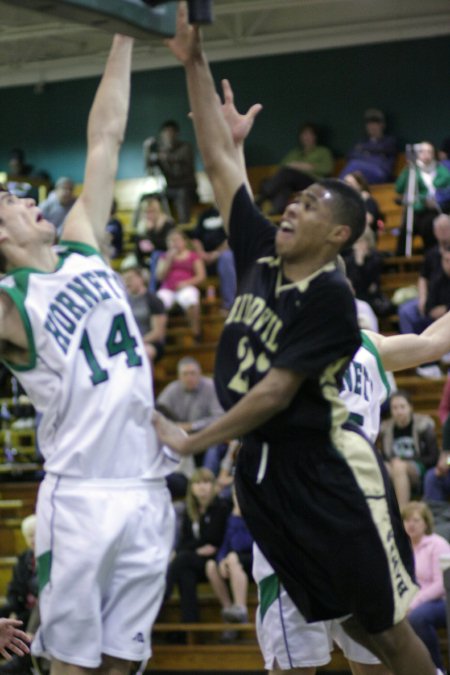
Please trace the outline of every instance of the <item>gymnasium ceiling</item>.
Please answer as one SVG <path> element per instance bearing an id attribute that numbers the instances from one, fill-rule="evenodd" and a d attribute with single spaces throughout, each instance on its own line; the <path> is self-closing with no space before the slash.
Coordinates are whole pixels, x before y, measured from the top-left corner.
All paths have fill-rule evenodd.
<path id="1" fill-rule="evenodd" d="M 211 60 L 223 60 L 345 46 L 450 35 L 450 0 L 214 0 L 215 24 L 204 31 L 207 52 Z M 95 75 L 101 72 L 111 37 L 97 28 L 59 19 L 0 0 L 0 87 L 29 84 L 41 87 L 47 82 Z M 158 38 L 150 37 L 146 40 L 137 40 L 134 62 L 134 70 L 155 69 L 174 65 L 174 61 Z M 42 5 L 42 0 L 33 0 L 35 7 Z"/>

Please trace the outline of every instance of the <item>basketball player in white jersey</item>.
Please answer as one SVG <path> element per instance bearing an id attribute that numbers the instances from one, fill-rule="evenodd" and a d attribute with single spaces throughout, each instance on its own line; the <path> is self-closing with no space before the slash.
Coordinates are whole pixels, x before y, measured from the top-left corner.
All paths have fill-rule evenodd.
<path id="1" fill-rule="evenodd" d="M 153 401 L 151 374 L 143 343 L 121 285 L 99 254 L 112 199 L 119 152 L 128 116 L 132 39 L 116 35 L 89 117 L 87 158 L 82 192 L 65 221 L 60 248 L 53 248 L 54 227 L 43 218 L 34 202 L 0 191 L 0 258 L 6 276 L 0 281 L 0 335 L 3 360 L 20 381 L 42 418 L 38 441 L 45 460 L 46 476 L 40 488 L 37 509 L 36 555 L 38 563 L 41 626 L 33 643 L 33 654 L 50 656 L 52 675 L 98 671 L 117 674 L 129 671 L 130 661 L 146 661 L 150 655 L 150 630 L 162 600 L 166 568 L 173 540 L 174 518 L 164 476 L 173 470 L 175 458 L 159 446 L 151 420 Z"/>

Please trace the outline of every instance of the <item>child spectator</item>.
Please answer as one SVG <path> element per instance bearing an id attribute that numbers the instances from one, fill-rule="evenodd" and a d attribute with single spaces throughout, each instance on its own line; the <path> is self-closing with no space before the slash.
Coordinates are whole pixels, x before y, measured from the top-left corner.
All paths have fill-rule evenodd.
<path id="1" fill-rule="evenodd" d="M 153 293 L 149 292 L 143 270 L 137 267 L 127 269 L 122 275 L 127 294 L 127 298 L 130 304 L 135 319 L 144 342 L 145 351 L 151 363 L 155 362 L 163 355 L 166 332 L 167 318 L 164 306 L 161 300 Z"/>

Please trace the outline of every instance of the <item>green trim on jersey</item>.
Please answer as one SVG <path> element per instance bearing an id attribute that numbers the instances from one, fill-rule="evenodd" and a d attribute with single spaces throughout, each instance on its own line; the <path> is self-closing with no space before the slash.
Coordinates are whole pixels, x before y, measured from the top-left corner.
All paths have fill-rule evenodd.
<path id="1" fill-rule="evenodd" d="M 67 247 L 67 251 L 58 251 L 58 255 L 64 258 L 68 256 L 71 253 L 78 253 L 85 256 L 90 256 L 94 255 L 102 257 L 100 251 L 92 246 L 88 244 L 82 242 L 78 242 L 69 240 L 61 240 L 58 244 L 58 246 Z"/>
<path id="2" fill-rule="evenodd" d="M 61 269 L 69 255 L 75 253 L 85 256 L 91 256 L 95 255 L 101 257 L 100 252 L 92 246 L 79 242 L 66 241 L 59 243 L 67 249 L 57 252 L 58 260 L 55 270 L 47 272 L 35 268 L 27 267 L 22 267 L 14 269 L 7 275 L 14 279 L 15 285 L 11 287 L 0 285 L 0 289 L 7 293 L 10 296 L 18 310 L 23 323 L 27 338 L 29 355 L 28 364 L 23 365 L 14 363 L 4 358 L 2 360 L 11 370 L 24 371 L 32 370 L 36 365 L 36 348 L 32 328 L 25 306 L 25 300 L 27 295 L 29 278 L 30 274 L 51 274 Z"/>
<path id="3" fill-rule="evenodd" d="M 15 276 L 16 283 L 16 287 L 8 287 L 0 285 L 0 289 L 8 294 L 14 303 L 18 310 L 23 323 L 27 338 L 29 355 L 28 364 L 17 364 L 4 358 L 2 360 L 11 370 L 24 371 L 33 369 L 36 365 L 36 348 L 31 323 L 25 307 L 26 290 L 28 283 L 28 273 L 19 275 L 19 283 Z M 20 286 L 20 282 L 25 285 L 25 292 Z"/>
<path id="4" fill-rule="evenodd" d="M 49 550 L 38 556 L 37 561 L 37 570 L 38 582 L 39 594 L 49 581 L 50 577 L 52 561 L 52 552 L 53 551 Z"/>
<path id="5" fill-rule="evenodd" d="M 275 573 L 267 577 L 266 577 L 259 582 L 260 602 L 260 608 L 261 622 L 264 618 L 264 616 L 270 606 L 276 601 L 279 596 L 280 584 L 278 576 Z"/>
<path id="6" fill-rule="evenodd" d="M 362 345 L 367 350 L 375 357 L 381 379 L 386 389 L 387 395 L 389 397 L 391 393 L 391 388 L 382 362 L 378 351 L 375 345 L 364 331 L 361 331 Z"/>

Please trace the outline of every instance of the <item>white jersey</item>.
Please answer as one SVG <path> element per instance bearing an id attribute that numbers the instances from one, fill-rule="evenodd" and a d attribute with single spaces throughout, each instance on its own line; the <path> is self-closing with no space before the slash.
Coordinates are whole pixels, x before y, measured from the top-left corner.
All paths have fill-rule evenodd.
<path id="1" fill-rule="evenodd" d="M 67 242 L 57 249 L 59 262 L 54 272 L 46 273 L 26 268 L 15 270 L 0 281 L 0 289 L 10 296 L 20 312 L 28 339 L 29 363 L 24 367 L 5 362 L 20 381 L 42 419 L 38 432 L 39 447 L 44 457 L 46 472 L 76 478 L 160 478 L 174 470 L 177 460 L 167 449 L 161 449 L 151 422 L 151 416 L 154 404 L 151 372 L 140 334 L 123 290 L 114 273 L 105 263 L 96 250 L 84 244 Z"/>
<path id="2" fill-rule="evenodd" d="M 350 413 L 350 419 L 361 427 L 368 439 L 373 443 L 378 435 L 380 424 L 380 407 L 390 394 L 390 387 L 384 367 L 377 349 L 366 333 L 361 331 L 362 344 L 351 361 L 344 375 L 343 382 L 343 388 L 340 395 Z"/>

